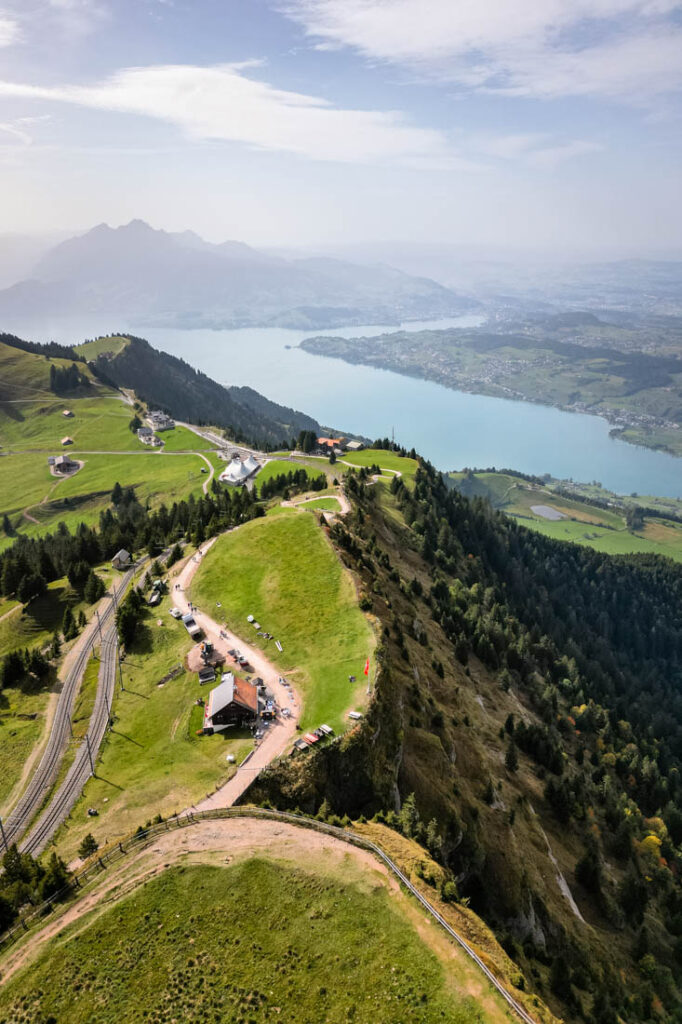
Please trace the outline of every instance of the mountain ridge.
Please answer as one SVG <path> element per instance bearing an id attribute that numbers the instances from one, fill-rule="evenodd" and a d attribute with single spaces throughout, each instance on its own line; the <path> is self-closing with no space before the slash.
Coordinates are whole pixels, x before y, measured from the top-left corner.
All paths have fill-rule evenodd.
<path id="1" fill-rule="evenodd" d="M 129 321 L 146 326 L 215 327 L 274 326 L 307 328 L 457 315 L 479 305 L 426 277 L 415 277 L 382 263 L 369 267 L 326 257 L 311 257 L 287 260 L 233 240 L 214 245 L 192 231 L 175 233 L 152 228 L 142 220 L 134 220 L 116 229 L 101 223 L 84 234 L 62 241 L 39 258 L 30 277 L 0 291 L 0 316 L 21 316 L 48 311 L 56 317 L 79 313 L 109 315 L 124 312 Z"/>

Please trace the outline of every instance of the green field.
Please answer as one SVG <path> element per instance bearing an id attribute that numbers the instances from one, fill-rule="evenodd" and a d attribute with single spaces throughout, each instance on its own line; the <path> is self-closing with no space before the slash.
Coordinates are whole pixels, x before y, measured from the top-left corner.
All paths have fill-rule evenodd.
<path id="1" fill-rule="evenodd" d="M 207 475 L 200 472 L 207 465 L 201 456 L 193 454 L 166 454 L 142 450 L 129 454 L 76 454 L 85 464 L 76 474 L 63 480 L 51 476 L 45 456 L 37 454 L 13 454 L 0 459 L 0 515 L 8 513 L 16 531 L 29 536 L 35 536 L 54 528 L 61 520 L 72 530 L 82 521 L 92 525 L 97 523 L 100 511 L 109 504 L 111 492 L 115 483 L 134 487 L 139 501 L 143 504 L 150 500 L 152 506 L 184 499 L 191 493 L 199 495 Z M 14 540 L 0 535 L 0 549 Z"/>
<path id="2" fill-rule="evenodd" d="M 117 354 L 125 348 L 130 342 L 127 338 L 120 336 L 114 336 L 110 337 L 101 337 L 79 345 L 73 346 L 75 351 L 89 360 L 95 360 L 99 355 L 106 354 Z"/>
<path id="3" fill-rule="evenodd" d="M 66 607 L 70 606 L 75 616 L 81 609 L 88 613 L 88 606 L 71 587 L 65 577 L 50 583 L 46 594 L 32 601 L 25 608 L 16 602 L 9 612 L 0 619 L 0 658 L 9 651 L 21 647 L 43 646 L 50 641 L 54 632 L 60 628 Z"/>
<path id="4" fill-rule="evenodd" d="M 272 459 L 266 463 L 256 476 L 255 481 L 257 487 L 260 487 L 265 482 L 277 476 L 294 472 L 301 469 L 306 469 L 310 480 L 320 475 L 324 474 L 324 463 L 321 464 L 317 472 L 315 467 L 309 465 L 303 466 L 297 462 L 281 459 Z"/>
<path id="5" fill-rule="evenodd" d="M 361 705 L 364 691 L 363 684 L 349 685 L 348 676 L 353 675 L 364 682 L 362 668 L 375 643 L 370 624 L 358 608 L 354 585 L 313 516 L 294 510 L 253 521 L 219 538 L 205 556 L 192 584 L 192 600 L 210 615 L 217 616 L 216 602 L 222 602 L 221 616 L 239 636 L 245 632 L 247 614 L 255 614 L 265 630 L 277 636 L 285 649 L 280 655 L 272 641 L 261 641 L 268 656 L 301 692 L 305 705 L 301 722 L 304 728 L 326 723 L 337 730 L 346 728 L 345 711 Z"/>
<path id="6" fill-rule="evenodd" d="M 5 804 L 20 779 L 26 762 L 42 735 L 49 698 L 49 692 L 46 688 L 35 693 L 27 693 L 15 688 L 7 688 L 0 691 L 0 816 L 6 813 Z"/>
<path id="7" fill-rule="evenodd" d="M 0 406 L 0 429 L 4 448 L 12 452 L 38 450 L 55 456 L 62 452 L 61 439 L 66 436 L 72 437 L 74 444 L 68 448 L 69 455 L 79 450 L 138 451 L 142 446 L 136 435 L 129 429 L 129 423 L 135 414 L 133 409 L 107 388 L 97 384 L 87 397 L 57 397 L 48 391 L 40 401 L 31 400 L 20 404 Z M 74 416 L 68 418 L 62 416 L 65 409 L 72 411 Z"/>
<path id="8" fill-rule="evenodd" d="M 185 427 L 181 426 L 177 426 L 173 429 L 159 432 L 157 436 L 164 442 L 164 451 L 169 452 L 196 451 L 210 451 L 214 449 L 211 443 Z"/>
<path id="9" fill-rule="evenodd" d="M 437 956 L 419 935 L 420 918 L 415 921 L 376 876 L 363 877 L 353 864 L 348 876 L 306 863 L 305 869 L 271 860 L 265 855 L 228 866 L 207 864 L 172 867 L 107 908 L 85 926 L 75 924 L 41 953 L 36 961 L 0 989 L 0 1022 L 57 1021 L 61 1024 L 118 1024 L 211 1021 L 238 1024 L 321 1022 L 391 1024 L 481 1024 L 490 1019 L 471 998 L 458 991 L 446 951 Z"/>
<path id="10" fill-rule="evenodd" d="M 303 503 L 302 502 L 300 507 L 307 510 L 316 509 L 332 511 L 338 511 L 340 507 L 338 499 L 332 496 L 328 496 L 312 499 Z"/>
<path id="11" fill-rule="evenodd" d="M 556 492 L 551 488 L 529 483 L 510 474 L 494 473 L 450 473 L 450 478 L 455 481 L 462 492 L 470 497 L 479 496 L 488 498 L 495 507 L 514 517 L 520 524 L 552 538 L 585 545 L 607 554 L 618 555 L 639 553 L 646 554 L 658 554 L 682 562 L 682 524 L 658 518 L 646 520 L 643 529 L 632 531 L 627 528 L 624 510 L 619 508 L 605 509 L 569 498 Z M 534 512 L 532 506 L 545 505 L 560 512 L 565 518 L 554 521 Z M 634 499 L 628 504 L 638 504 Z"/>
<path id="12" fill-rule="evenodd" d="M 124 693 L 117 687 L 113 706 L 114 728 L 105 738 L 96 767 L 96 777 L 89 781 L 70 818 L 57 837 L 59 847 L 72 857 L 84 834 L 91 830 L 100 842 L 124 835 L 159 812 L 166 816 L 189 806 L 227 780 L 236 768 L 226 763 L 227 753 L 234 754 L 238 764 L 252 746 L 249 735 L 234 732 L 198 737 L 195 732 L 201 724 L 201 712 L 193 706 L 195 699 L 208 696 L 209 687 L 200 687 L 196 675 L 185 672 L 161 686 L 156 685 L 172 668 L 183 661 L 191 645 L 184 626 L 167 614 L 172 603 L 167 596 L 154 613 L 146 612 L 137 641 L 123 663 Z M 98 808 L 99 816 L 95 821 L 87 816 L 87 807 Z"/>
<path id="13" fill-rule="evenodd" d="M 381 449 L 366 449 L 359 452 L 351 453 L 346 453 L 341 457 L 343 461 L 356 466 L 363 466 L 368 467 L 375 464 L 390 474 L 401 473 L 407 484 L 411 481 L 417 469 L 417 461 L 413 459 L 402 457 L 395 453 Z"/>

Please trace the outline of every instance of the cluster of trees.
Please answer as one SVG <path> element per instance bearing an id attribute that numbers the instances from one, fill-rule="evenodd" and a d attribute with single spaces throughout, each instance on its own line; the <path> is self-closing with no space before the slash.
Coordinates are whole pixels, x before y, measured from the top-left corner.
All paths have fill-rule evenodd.
<path id="1" fill-rule="evenodd" d="M 312 430 L 300 430 L 295 447 L 303 453 L 309 453 L 315 450 L 317 446 L 317 433 Z"/>
<path id="2" fill-rule="evenodd" d="M 304 467 L 290 472 L 280 474 L 264 481 L 259 490 L 261 499 L 266 499 L 278 495 L 283 495 L 286 499 L 290 494 L 308 490 L 317 491 L 323 490 L 327 485 L 327 479 L 325 474 L 318 474 L 314 476 L 310 476 Z"/>
<path id="3" fill-rule="evenodd" d="M 135 587 L 130 587 L 123 601 L 119 606 L 116 613 L 116 623 L 120 642 L 123 647 L 129 647 L 134 638 L 145 603 L 142 593 Z"/>
<path id="4" fill-rule="evenodd" d="M 69 367 L 60 368 L 51 363 L 50 370 L 50 389 L 57 394 L 67 394 L 76 390 L 80 387 L 88 384 L 88 380 L 80 371 L 76 364 L 72 363 Z"/>
<path id="5" fill-rule="evenodd" d="M 50 661 L 38 648 L 31 650 L 26 649 L 22 650 L 17 649 L 6 654 L 0 664 L 0 689 L 12 687 L 24 687 L 29 680 L 35 680 L 39 685 L 47 678 L 50 668 Z"/>
<path id="6" fill-rule="evenodd" d="M 262 514 L 255 496 L 245 489 L 230 491 L 216 487 L 211 494 L 196 499 L 191 495 L 187 500 L 150 512 L 139 504 L 132 488 L 123 488 L 117 483 L 112 492 L 112 505 L 101 513 L 98 529 L 81 523 L 73 534 L 62 522 L 55 532 L 39 538 L 18 537 L 14 544 L 0 555 L 0 592 L 6 596 L 15 594 L 24 602 L 44 592 L 47 583 L 67 575 L 74 586 L 82 586 L 85 599 L 100 597 L 101 585 L 91 568 L 109 559 L 121 548 L 131 551 L 146 550 L 155 558 L 163 549 L 185 538 L 200 543 L 208 536 Z"/>
<path id="7" fill-rule="evenodd" d="M 58 894 L 68 887 L 71 875 L 63 862 L 53 851 L 45 867 L 28 853 L 20 853 L 14 843 L 4 854 L 2 860 L 2 872 L 0 876 L 0 932 L 8 929 L 16 920 L 24 907 L 38 904 Z"/>
<path id="8" fill-rule="evenodd" d="M 77 353 L 72 347 L 63 345 L 52 341 L 44 344 L 24 340 L 8 333 L 0 333 L 0 343 L 7 345 L 14 348 L 34 354 L 42 355 L 46 358 L 55 358 L 70 359 L 84 364 L 85 359 Z"/>

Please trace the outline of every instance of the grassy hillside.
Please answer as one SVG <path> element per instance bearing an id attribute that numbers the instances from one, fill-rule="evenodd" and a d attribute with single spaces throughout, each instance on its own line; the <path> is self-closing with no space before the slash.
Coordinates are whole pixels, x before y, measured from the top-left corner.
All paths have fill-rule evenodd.
<path id="1" fill-rule="evenodd" d="M 233 437 L 271 445 L 287 441 L 302 429 L 320 430 L 316 421 L 306 415 L 268 401 L 251 389 L 225 387 L 195 369 L 183 360 L 152 348 L 146 340 L 130 336 L 126 345 L 113 352 L 99 351 L 93 363 L 96 372 L 120 387 L 134 389 L 141 400 L 166 410 L 177 419 L 197 423 L 210 423 L 227 430 Z"/>
<path id="2" fill-rule="evenodd" d="M 376 1024 L 500 1024 L 507 1016 L 486 992 L 482 1001 L 493 1005 L 484 1011 L 459 982 L 456 955 L 427 932 L 434 930 L 402 898 L 392 894 L 378 872 L 361 872 L 348 856 L 346 867 L 312 856 L 302 865 L 272 860 L 266 854 L 231 864 L 191 864 L 170 868 L 128 893 L 83 925 L 72 926 L 25 970 L 0 989 L 0 1020 L 58 1020 L 60 1024 L 78 1024 L 88 1019 L 101 1024 L 173 1020 L 298 1024 L 302 1021 L 372 1021 Z"/>
<path id="3" fill-rule="evenodd" d="M 50 391 L 50 367 L 68 367 L 74 361 L 26 351 L 0 341 L 0 387 L 5 387 L 12 400 L 2 401 L 5 393 L 0 391 L 0 516 L 9 515 L 12 533 L 0 535 L 0 548 L 9 546 L 17 534 L 35 536 L 54 529 L 61 521 L 72 530 L 81 522 L 94 524 L 109 501 L 110 490 L 117 481 L 135 488 L 139 502 L 155 506 L 199 494 L 207 476 L 200 471 L 208 468 L 203 457 L 183 452 L 210 450 L 209 443 L 183 427 L 164 433 L 165 448 L 163 452 L 145 449 L 129 426 L 135 410 L 115 391 L 96 380 L 85 363 L 77 363 L 80 372 L 88 378 L 90 385 L 63 396 Z M 46 458 L 63 453 L 85 464 L 74 476 L 64 479 L 51 475 Z M 87 354 L 93 345 L 99 351 L 99 341 L 80 346 Z M 60 442 L 67 435 L 75 442 L 64 449 Z M 121 352 L 121 339 L 106 339 L 107 346 L 113 341 Z M 67 408 L 73 415 L 67 418 L 62 414 Z"/>
<path id="4" fill-rule="evenodd" d="M 452 472 L 449 477 L 460 492 L 469 497 L 483 497 L 490 501 L 493 506 L 516 518 L 520 524 L 552 538 L 584 545 L 607 554 L 659 554 L 682 562 L 682 523 L 662 517 L 646 518 L 646 511 L 643 525 L 636 529 L 629 529 L 626 518 L 627 508 L 640 504 L 638 499 L 624 500 L 611 496 L 610 507 L 606 508 L 576 500 L 558 492 L 555 485 L 543 485 L 531 483 L 511 474 L 487 472 Z M 547 518 L 547 509 L 561 517 L 553 520 Z M 642 505 L 646 505 L 646 498 L 641 500 Z"/>
<path id="5" fill-rule="evenodd" d="M 314 516 L 291 510 L 286 514 L 256 520 L 220 538 L 205 556 L 192 584 L 192 601 L 242 635 L 247 628 L 247 615 L 254 614 L 263 627 L 281 641 L 284 649 L 280 655 L 273 642 L 246 635 L 255 644 L 266 643 L 266 652 L 300 691 L 304 697 L 303 727 L 313 727 L 325 722 L 338 731 L 346 726 L 345 712 L 363 703 L 363 667 L 375 644 L 369 623 L 358 607 L 354 584 L 342 566 Z M 355 675 L 362 683 L 351 685 L 348 676 Z"/>
<path id="6" fill-rule="evenodd" d="M 417 466 L 417 460 L 409 458 L 402 457 L 397 453 L 381 449 L 374 449 L 370 448 L 354 453 L 344 453 L 341 460 L 354 466 L 363 467 L 368 467 L 374 464 L 379 465 L 382 470 L 386 470 L 389 475 L 399 473 L 406 478 L 406 482 L 410 481 L 414 476 Z"/>

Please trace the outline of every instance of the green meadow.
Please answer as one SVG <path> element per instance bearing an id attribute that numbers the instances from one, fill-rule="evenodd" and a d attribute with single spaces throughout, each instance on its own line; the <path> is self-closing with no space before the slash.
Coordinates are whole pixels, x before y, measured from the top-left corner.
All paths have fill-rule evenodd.
<path id="1" fill-rule="evenodd" d="M 192 493 L 198 495 L 207 476 L 200 471 L 208 466 L 199 454 L 167 454 L 142 450 L 130 454 L 74 453 L 73 457 L 85 462 L 83 467 L 72 476 L 62 479 L 51 475 L 44 454 L 14 454 L 0 458 L 0 516 L 7 513 L 16 532 L 33 536 L 53 530 L 62 521 L 72 530 L 82 521 L 92 525 L 98 521 L 100 511 L 109 504 L 109 497 L 115 483 L 134 487 L 139 502 L 154 505 L 182 500 Z M 0 549 L 13 541 L 12 537 L 0 536 Z"/>
<path id="2" fill-rule="evenodd" d="M 355 466 L 369 467 L 375 464 L 390 474 L 400 473 L 404 477 L 407 484 L 411 483 L 417 468 L 417 460 L 401 456 L 394 452 L 386 451 L 382 449 L 365 449 L 354 453 L 346 453 L 340 458 L 345 462 Z"/>
<path id="3" fill-rule="evenodd" d="M 0 989 L 0 1022 L 57 1021 L 61 1024 L 116 1024 L 220 1021 L 229 1024 L 300 1024 L 306 1022 L 397 1024 L 479 1024 L 504 1018 L 499 1009 L 491 1016 L 458 987 L 447 947 L 436 954 L 419 931 L 425 927 L 377 876 L 348 865 L 348 871 L 318 865 L 314 856 L 303 867 L 273 860 L 265 854 L 230 864 L 191 864 L 169 868 L 111 903 L 95 916 L 72 925 L 38 954 L 36 959 Z"/>
<path id="4" fill-rule="evenodd" d="M 493 506 L 516 519 L 521 525 L 555 539 L 581 544 L 610 555 L 637 554 L 656 554 L 682 561 L 682 524 L 661 518 L 647 519 L 642 529 L 634 530 L 628 529 L 623 509 L 615 507 L 606 509 L 567 497 L 548 487 L 532 484 L 510 474 L 496 473 L 449 473 L 450 478 L 463 493 L 470 497 L 486 497 Z M 562 514 L 563 518 L 551 521 L 532 509 L 536 506 L 547 506 Z"/>
<path id="5" fill-rule="evenodd" d="M 358 607 L 353 581 L 341 564 L 315 517 L 295 510 L 282 510 L 282 514 L 255 520 L 219 538 L 204 557 L 192 584 L 192 601 L 216 619 L 222 618 L 239 636 L 247 630 L 247 615 L 254 614 L 265 629 L 281 641 L 284 651 L 280 654 L 273 642 L 249 636 L 249 642 L 264 644 L 263 650 L 297 688 L 305 701 L 301 725 L 306 729 L 325 723 L 338 731 L 346 728 L 346 711 L 362 705 L 364 690 L 362 669 L 376 642 L 370 624 Z M 348 676 L 355 675 L 361 682 L 351 685 Z"/>

